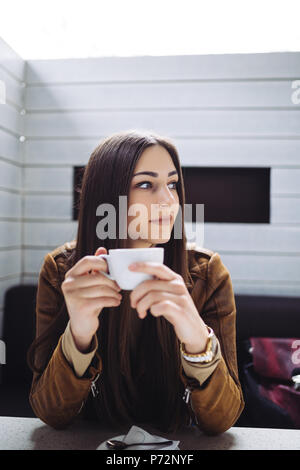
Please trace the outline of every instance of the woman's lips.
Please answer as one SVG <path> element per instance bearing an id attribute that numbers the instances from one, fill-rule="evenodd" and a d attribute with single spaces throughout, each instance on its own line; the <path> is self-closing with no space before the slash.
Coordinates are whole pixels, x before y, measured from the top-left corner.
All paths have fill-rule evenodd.
<path id="1" fill-rule="evenodd" d="M 172 217 L 159 217 L 161 218 L 157 219 L 150 220 L 150 222 L 157 223 L 166 224 L 170 224 L 172 220 Z"/>

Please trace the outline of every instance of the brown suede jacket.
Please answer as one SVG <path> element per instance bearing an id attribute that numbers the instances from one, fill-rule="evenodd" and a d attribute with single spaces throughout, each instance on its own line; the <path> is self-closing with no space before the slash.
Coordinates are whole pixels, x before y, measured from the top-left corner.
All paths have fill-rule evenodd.
<path id="1" fill-rule="evenodd" d="M 219 352 L 212 365 L 191 363 L 182 358 L 181 379 L 185 386 L 191 388 L 190 403 L 190 412 L 193 416 L 198 427 L 206 433 L 217 434 L 226 431 L 236 422 L 244 407 L 244 401 L 238 375 L 236 351 L 236 307 L 230 274 L 217 252 L 198 247 L 191 243 L 187 245 L 188 252 L 189 270 L 192 281 L 188 290 L 204 322 L 213 329 L 218 340 Z M 43 367 L 43 374 L 34 373 L 29 399 L 36 416 L 51 426 L 58 429 L 66 427 L 81 411 L 91 391 L 92 383 L 102 370 L 102 361 L 98 350 L 95 351 L 95 355 L 84 375 L 78 376 L 63 345 L 64 334 L 60 339 L 46 367 L 42 347 L 36 354 L 35 363 L 38 368 Z M 39 277 L 36 305 L 36 337 L 40 336 L 49 326 L 64 301 L 61 285 L 66 270 L 65 261 L 65 254 L 74 248 L 76 240 L 63 244 L 45 256 Z"/>

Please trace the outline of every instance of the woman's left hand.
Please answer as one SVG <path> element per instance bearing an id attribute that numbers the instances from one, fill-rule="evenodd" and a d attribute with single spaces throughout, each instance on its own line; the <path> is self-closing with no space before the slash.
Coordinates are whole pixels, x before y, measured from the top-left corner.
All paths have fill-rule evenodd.
<path id="1" fill-rule="evenodd" d="M 208 336 L 208 330 L 199 313 L 190 295 L 182 277 L 163 264 L 152 262 L 141 262 L 130 264 L 129 269 L 138 272 L 144 272 L 155 276 L 155 279 L 141 282 L 130 294 L 131 306 L 137 310 L 138 314 L 141 319 L 146 318 L 148 308 L 152 315 L 156 317 L 163 315 L 173 326 L 178 339 L 185 344 L 185 348 L 188 353 L 194 354 L 203 352 L 206 347 Z"/>

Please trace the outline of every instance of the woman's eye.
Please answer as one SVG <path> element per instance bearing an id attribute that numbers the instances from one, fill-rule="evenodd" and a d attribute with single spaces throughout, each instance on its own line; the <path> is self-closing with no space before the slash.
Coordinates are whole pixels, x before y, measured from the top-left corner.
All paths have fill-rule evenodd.
<path id="1" fill-rule="evenodd" d="M 139 183 L 135 186 L 143 189 L 149 189 L 147 188 L 152 187 L 152 183 L 147 181 L 144 181 Z M 177 189 L 178 182 L 176 181 L 172 182 L 170 182 L 169 185 L 173 185 L 174 186 L 170 189 Z M 143 188 L 141 187 L 144 186 L 145 185 L 147 186 Z M 146 185 L 150 185 L 151 186 L 148 186 Z"/>
<path id="2" fill-rule="evenodd" d="M 151 186 L 153 185 L 149 182 L 146 181 L 142 182 L 141 182 L 136 185 L 138 187 L 142 187 L 144 185 L 151 185 Z"/>

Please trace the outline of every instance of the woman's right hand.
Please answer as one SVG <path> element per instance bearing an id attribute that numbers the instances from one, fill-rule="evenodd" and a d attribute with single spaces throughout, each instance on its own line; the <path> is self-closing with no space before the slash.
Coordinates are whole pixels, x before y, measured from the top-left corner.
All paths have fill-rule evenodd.
<path id="1" fill-rule="evenodd" d="M 97 255 L 107 253 L 105 247 L 98 248 L 94 256 L 86 256 L 79 260 L 65 275 L 65 279 L 61 286 L 70 319 L 70 326 L 73 338 L 78 349 L 82 352 L 87 351 L 91 343 L 93 337 L 99 326 L 99 315 L 104 307 L 111 307 L 120 305 L 122 297 L 120 293 L 120 288 L 117 283 L 98 271 L 107 272 L 108 270 L 106 261 Z"/>

